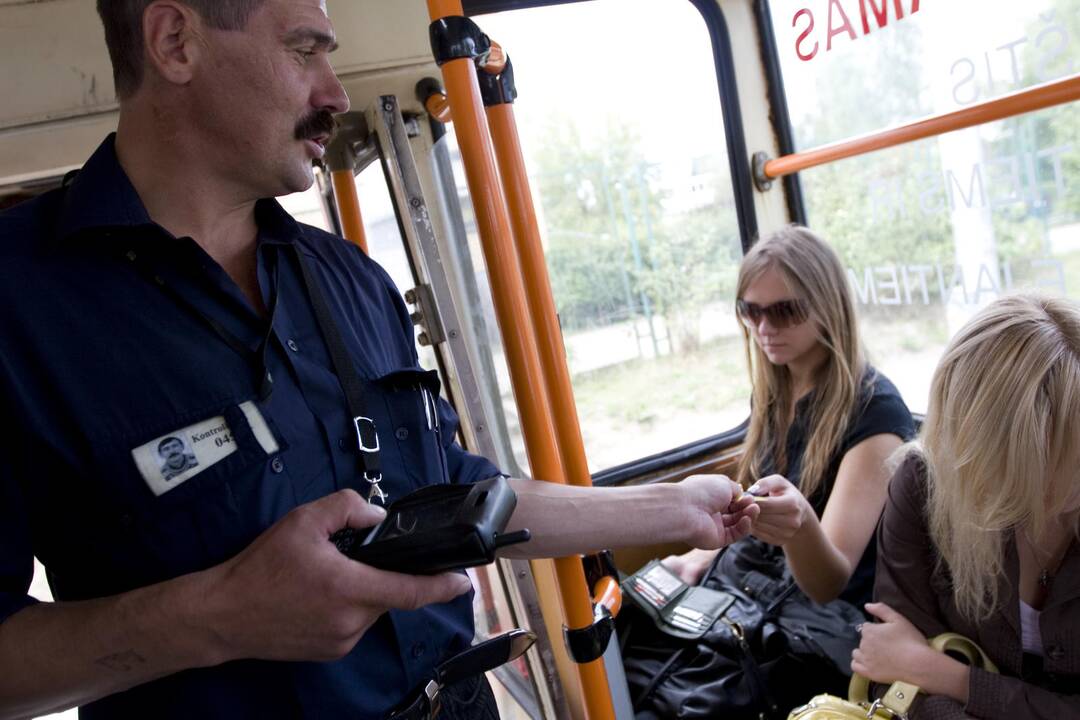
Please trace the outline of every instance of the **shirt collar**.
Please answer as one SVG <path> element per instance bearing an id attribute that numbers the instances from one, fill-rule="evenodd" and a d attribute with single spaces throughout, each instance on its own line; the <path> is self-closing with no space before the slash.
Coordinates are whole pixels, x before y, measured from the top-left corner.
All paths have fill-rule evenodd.
<path id="1" fill-rule="evenodd" d="M 148 214 L 136 190 L 118 161 L 115 148 L 115 133 L 110 133 L 68 185 L 59 221 L 57 236 L 62 240 L 88 229 L 126 229 L 151 226 L 158 227 Z M 303 234 L 299 224 L 275 199 L 269 198 L 257 201 L 255 208 L 256 223 L 259 230 L 259 244 L 289 245 Z"/>
<path id="2" fill-rule="evenodd" d="M 273 198 L 258 200 L 255 206 L 255 218 L 258 229 L 258 241 L 259 245 L 269 244 L 274 245 L 287 245 L 295 243 L 302 235 L 302 230 L 299 223 Z"/>
<path id="3" fill-rule="evenodd" d="M 58 226 L 58 238 L 65 239 L 81 231 L 93 228 L 119 228 L 145 226 L 153 224 L 134 187 L 118 162 L 115 150 L 115 133 L 111 133 L 101 144 L 73 179 L 66 192 Z"/>

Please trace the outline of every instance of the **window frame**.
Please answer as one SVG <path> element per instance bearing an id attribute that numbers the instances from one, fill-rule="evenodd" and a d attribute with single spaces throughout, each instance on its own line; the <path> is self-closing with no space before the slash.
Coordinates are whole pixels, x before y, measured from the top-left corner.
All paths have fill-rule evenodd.
<path id="1" fill-rule="evenodd" d="M 707 29 L 713 51 L 714 69 L 724 125 L 724 135 L 741 244 L 744 256 L 758 238 L 758 228 L 751 166 L 749 159 L 734 68 L 733 50 L 727 23 L 718 0 L 686 0 L 700 13 Z M 591 476 L 595 486 L 619 485 L 670 466 L 721 453 L 743 443 L 748 422 L 748 418 L 735 427 L 689 443 L 596 472 Z M 466 17 L 493 13 L 583 2 L 591 0 L 461 0 Z M 779 73 L 779 60 L 776 56 L 775 39 L 770 35 L 771 40 L 762 51 L 770 81 L 769 102 L 774 102 L 772 72 Z M 779 137 L 784 138 L 780 130 L 786 126 L 787 140 L 792 143 L 792 133 L 785 103 L 781 117 L 775 112 L 771 113 Z M 801 214 L 792 217 L 805 217 L 801 204 L 801 190 L 797 178 L 793 178 L 788 198 L 797 197 Z M 762 30 L 761 17 L 755 12 L 758 33 Z M 778 92 L 782 93 L 782 78 L 778 77 Z M 704 134 L 705 141 L 714 138 L 716 134 Z"/>

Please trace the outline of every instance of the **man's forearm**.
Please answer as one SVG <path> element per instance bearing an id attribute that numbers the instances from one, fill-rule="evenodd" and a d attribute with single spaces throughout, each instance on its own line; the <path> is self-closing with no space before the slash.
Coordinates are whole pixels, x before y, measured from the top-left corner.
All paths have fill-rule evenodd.
<path id="1" fill-rule="evenodd" d="M 0 625 L 0 718 L 24 718 L 50 713 L 85 703 L 185 669 L 222 663 L 218 640 L 198 616 L 210 577 L 205 573 L 196 573 L 113 597 L 69 603 L 44 603 L 23 609 Z"/>
<path id="2" fill-rule="evenodd" d="M 510 482 L 518 497 L 517 507 L 507 531 L 529 528 L 533 536 L 529 542 L 509 547 L 501 553 L 509 557 L 560 557 L 602 549 L 685 540 L 689 533 L 687 525 L 691 520 L 692 514 L 678 484 L 660 484 L 615 488 L 581 488 L 539 481 L 514 478 Z"/>

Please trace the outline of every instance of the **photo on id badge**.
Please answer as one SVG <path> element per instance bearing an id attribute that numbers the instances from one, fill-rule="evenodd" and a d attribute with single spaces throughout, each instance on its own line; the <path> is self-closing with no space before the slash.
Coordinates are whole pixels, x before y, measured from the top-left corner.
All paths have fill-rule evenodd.
<path id="1" fill-rule="evenodd" d="M 164 437 L 158 444 L 157 451 L 160 461 L 160 471 L 164 481 L 170 481 L 178 475 L 199 465 L 198 460 L 188 445 L 184 437 L 175 435 Z"/>

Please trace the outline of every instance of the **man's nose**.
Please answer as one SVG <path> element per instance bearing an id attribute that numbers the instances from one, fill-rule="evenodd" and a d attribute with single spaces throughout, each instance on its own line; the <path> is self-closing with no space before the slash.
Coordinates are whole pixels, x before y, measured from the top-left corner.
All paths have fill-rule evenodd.
<path id="1" fill-rule="evenodd" d="M 322 81 L 316 89 L 313 99 L 313 105 L 321 109 L 325 109 L 334 114 L 339 114 L 348 111 L 350 107 L 350 102 L 344 87 L 327 61 Z"/>

